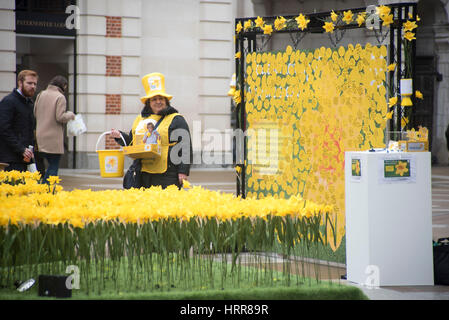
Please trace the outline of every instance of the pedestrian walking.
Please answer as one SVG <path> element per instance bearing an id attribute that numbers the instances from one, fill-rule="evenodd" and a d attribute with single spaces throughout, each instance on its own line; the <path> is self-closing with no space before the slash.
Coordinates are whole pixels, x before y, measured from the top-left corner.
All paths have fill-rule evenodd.
<path id="1" fill-rule="evenodd" d="M 38 94 L 34 108 L 34 112 L 36 119 L 36 146 L 38 154 L 49 163 L 42 178 L 42 182 L 48 182 L 48 176 L 58 176 L 59 165 L 61 157 L 64 153 L 64 125 L 70 120 L 75 119 L 75 114 L 71 111 L 67 111 L 67 103 L 64 95 L 68 86 L 67 78 L 59 75 L 53 78 L 49 83 L 46 89 Z"/>

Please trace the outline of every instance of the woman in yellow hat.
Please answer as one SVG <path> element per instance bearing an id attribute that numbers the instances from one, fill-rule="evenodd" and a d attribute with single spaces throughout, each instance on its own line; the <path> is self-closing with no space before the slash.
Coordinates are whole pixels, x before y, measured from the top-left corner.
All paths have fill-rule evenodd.
<path id="1" fill-rule="evenodd" d="M 165 90 L 165 79 L 163 75 L 159 73 L 151 73 L 143 76 L 142 81 L 146 94 L 141 100 L 144 106 L 141 112 L 134 121 L 131 131 L 127 134 L 121 131 L 114 129 L 111 130 L 111 136 L 116 139 L 117 144 L 123 145 L 120 133 L 128 145 L 142 143 L 142 139 L 147 129 L 148 122 L 156 122 L 156 128 L 160 135 L 161 145 L 161 157 L 153 159 L 141 159 L 141 185 L 137 187 L 161 186 L 165 188 L 169 185 L 177 185 L 180 189 L 189 174 L 190 166 L 193 158 L 190 131 L 187 123 L 183 116 L 179 114 L 177 110 L 170 105 L 171 95 L 167 94 Z"/>

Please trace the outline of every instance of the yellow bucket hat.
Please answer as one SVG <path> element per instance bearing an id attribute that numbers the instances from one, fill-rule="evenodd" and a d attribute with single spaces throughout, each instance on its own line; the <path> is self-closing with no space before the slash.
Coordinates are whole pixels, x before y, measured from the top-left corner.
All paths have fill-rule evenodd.
<path id="1" fill-rule="evenodd" d="M 165 92 L 165 79 L 163 74 L 159 73 L 151 73 L 146 75 L 142 79 L 142 83 L 146 93 L 146 96 L 140 98 L 143 104 L 145 104 L 146 100 L 153 97 L 158 95 L 163 96 L 169 100 L 173 97 Z"/>

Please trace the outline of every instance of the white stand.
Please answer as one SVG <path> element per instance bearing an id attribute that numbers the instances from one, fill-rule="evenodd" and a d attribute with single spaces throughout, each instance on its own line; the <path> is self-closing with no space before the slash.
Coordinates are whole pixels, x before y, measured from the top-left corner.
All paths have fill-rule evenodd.
<path id="1" fill-rule="evenodd" d="M 433 272 L 432 224 L 431 179 L 431 159 L 430 152 L 413 152 L 397 153 L 375 152 L 345 152 L 346 248 L 347 281 L 370 286 L 395 286 L 434 285 Z M 412 158 L 414 165 L 413 171 L 414 179 L 407 181 L 385 182 L 383 173 L 380 169 L 384 159 L 391 156 Z M 351 167 L 352 159 L 361 159 L 361 176 L 359 180 L 355 179 L 352 175 Z"/>

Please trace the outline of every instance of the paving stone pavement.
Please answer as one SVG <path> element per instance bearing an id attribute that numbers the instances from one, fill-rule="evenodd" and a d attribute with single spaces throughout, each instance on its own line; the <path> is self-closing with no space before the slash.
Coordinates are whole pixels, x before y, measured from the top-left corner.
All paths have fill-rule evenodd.
<path id="1" fill-rule="evenodd" d="M 432 217 L 433 239 L 436 240 L 443 237 L 449 237 L 449 166 L 432 166 Z M 370 299 L 375 300 L 449 300 L 449 286 L 401 286 L 391 287 L 369 288 L 342 280 L 338 281 L 359 287 Z M 122 189 L 122 178 L 102 178 L 98 170 L 70 169 L 60 169 L 59 175 L 61 179 L 61 184 L 65 190 L 82 189 L 100 190 L 109 189 Z M 190 173 L 189 180 L 192 185 L 201 185 L 206 189 L 236 194 L 236 177 L 234 169 L 230 168 L 208 169 L 210 168 L 193 168 Z M 338 266 L 338 273 L 341 273 L 342 266 Z"/>

